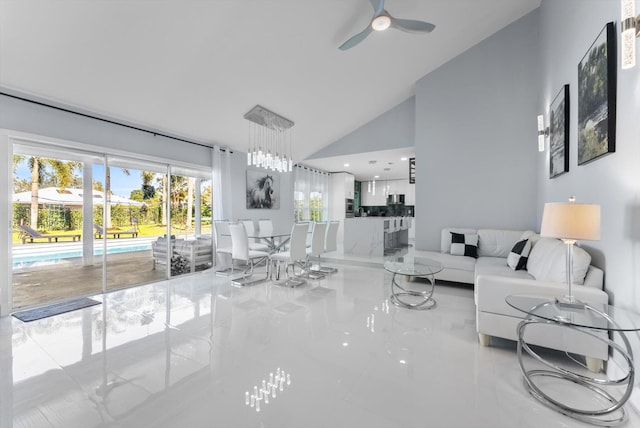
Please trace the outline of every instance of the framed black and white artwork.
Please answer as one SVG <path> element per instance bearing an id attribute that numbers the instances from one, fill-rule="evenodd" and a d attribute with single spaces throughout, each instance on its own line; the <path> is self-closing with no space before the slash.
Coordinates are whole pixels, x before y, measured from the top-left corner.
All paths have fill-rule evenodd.
<path id="1" fill-rule="evenodd" d="M 602 156 L 615 151 L 616 99 L 616 37 L 614 23 L 610 22 L 603 29 L 580 62 L 578 68 L 578 165 L 582 165 L 597 159 Z"/>
<path id="2" fill-rule="evenodd" d="M 280 209 L 279 189 L 280 185 L 278 175 L 271 172 L 260 170 L 247 170 L 246 175 L 246 209 Z"/>
<path id="3" fill-rule="evenodd" d="M 569 171 L 569 115 L 570 111 L 569 94 L 569 86 L 567 83 L 556 96 L 551 104 L 550 109 L 550 164 L 549 177 L 554 178 Z"/>

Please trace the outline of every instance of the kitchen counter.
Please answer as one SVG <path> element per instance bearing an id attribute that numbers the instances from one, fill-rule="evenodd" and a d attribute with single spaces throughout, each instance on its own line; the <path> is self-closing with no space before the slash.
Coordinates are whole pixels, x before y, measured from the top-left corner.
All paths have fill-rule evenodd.
<path id="1" fill-rule="evenodd" d="M 408 245 L 409 230 L 413 219 L 412 217 L 358 217 L 345 219 L 344 228 L 344 253 L 348 254 L 365 255 L 375 257 L 380 257 L 384 256 L 385 252 Z"/>

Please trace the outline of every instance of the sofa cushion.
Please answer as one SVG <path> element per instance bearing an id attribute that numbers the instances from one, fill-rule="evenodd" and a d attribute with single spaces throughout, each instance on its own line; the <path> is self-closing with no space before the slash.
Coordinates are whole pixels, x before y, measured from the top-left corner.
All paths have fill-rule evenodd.
<path id="1" fill-rule="evenodd" d="M 474 272 L 476 264 L 476 259 L 471 257 L 457 256 L 449 254 L 436 253 L 432 256 L 428 257 L 432 259 L 438 261 L 442 263 L 445 269 L 464 270 L 462 271 Z"/>
<path id="2" fill-rule="evenodd" d="M 509 254 L 507 258 L 507 263 L 511 269 L 516 270 L 525 270 L 529 254 L 531 250 L 531 244 L 528 239 L 524 239 L 515 243 Z"/>
<path id="3" fill-rule="evenodd" d="M 542 238 L 533 246 L 527 262 L 527 270 L 535 279 L 552 282 L 566 283 L 566 244 L 557 239 L 551 238 Z M 591 256 L 584 250 L 574 245 L 573 254 L 573 272 L 572 283 L 582 285 L 591 261 Z"/>
<path id="4" fill-rule="evenodd" d="M 476 259 L 471 257 L 459 256 L 432 251 L 416 250 L 415 255 L 415 260 L 419 260 L 421 258 L 428 258 L 440 262 L 443 266 L 443 270 L 435 275 L 436 279 L 441 280 L 470 284 L 474 284 L 474 274 L 476 263 Z"/>
<path id="5" fill-rule="evenodd" d="M 440 251 L 441 253 L 450 254 L 451 242 L 451 232 L 467 234 L 475 234 L 478 232 L 474 229 L 462 228 L 443 228 L 441 232 L 441 244 Z"/>
<path id="6" fill-rule="evenodd" d="M 531 244 L 531 248 L 535 247 L 536 243 L 543 238 L 538 234 L 534 232 L 530 231 L 525 231 L 527 232 L 524 232 L 520 239 L 528 239 Z"/>
<path id="7" fill-rule="evenodd" d="M 504 277 L 509 278 L 532 279 L 534 278 L 527 271 L 523 270 L 515 271 L 509 267 L 505 258 L 499 257 L 481 257 L 477 259 L 474 278 L 476 278 L 480 275 L 487 275 Z"/>
<path id="8" fill-rule="evenodd" d="M 501 257 L 507 258 L 514 244 L 524 238 L 521 238 L 523 231 L 484 229 L 478 229 L 479 243 L 478 256 Z"/>
<path id="9" fill-rule="evenodd" d="M 450 253 L 453 255 L 463 256 L 467 256 L 477 258 L 478 256 L 478 235 L 474 234 L 466 234 L 451 232 L 451 246 Z"/>

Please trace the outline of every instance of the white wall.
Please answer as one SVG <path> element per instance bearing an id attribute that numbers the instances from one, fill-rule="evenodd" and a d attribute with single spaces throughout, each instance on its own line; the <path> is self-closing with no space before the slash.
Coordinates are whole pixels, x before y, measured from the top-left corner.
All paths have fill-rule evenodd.
<path id="1" fill-rule="evenodd" d="M 184 142 L 125 127 L 14 98 L 4 95 L 0 95 L 0 128 L 8 129 L 65 140 L 139 154 L 204 166 L 211 166 L 210 148 Z"/>
<path id="2" fill-rule="evenodd" d="M 356 130 L 310 156 L 306 159 L 312 159 L 344 155 L 409 147 L 414 146 L 414 139 L 415 99 L 412 97 L 392 108 Z"/>
<path id="3" fill-rule="evenodd" d="M 418 81 L 416 85 L 416 209 L 416 249 L 439 250 L 441 228 L 448 226 L 483 228 L 536 229 L 536 178 L 537 168 L 536 121 L 540 75 L 539 32 L 539 12 L 534 11 L 476 45 Z"/>
<path id="4" fill-rule="evenodd" d="M 247 154 L 243 152 L 233 152 L 231 156 L 231 183 L 230 181 L 232 207 L 230 219 L 253 219 L 256 227 L 258 219 L 272 219 L 275 231 L 285 230 L 289 232 L 293 224 L 293 172 L 282 173 L 274 172 L 272 174 L 278 177 L 280 184 L 280 209 L 246 209 L 246 174 L 247 168 L 258 170 L 263 170 L 247 166 Z"/>
<path id="5" fill-rule="evenodd" d="M 578 116 L 577 65 L 607 22 L 616 21 L 617 46 L 620 47 L 620 2 L 609 0 L 571 0 L 555 1 L 543 0 L 541 7 L 541 47 L 543 67 L 541 97 L 537 110 L 546 114 L 551 100 L 564 84 L 570 84 L 570 129 L 569 172 L 552 180 L 548 178 L 548 151 L 538 156 L 538 225 L 541 219 L 544 202 L 564 201 L 571 195 L 575 195 L 578 201 L 600 204 L 602 209 L 601 240 L 597 242 L 582 242 L 583 247 L 589 247 L 595 264 L 605 270 L 605 286 L 613 304 L 640 311 L 640 64 L 630 70 L 622 70 L 617 66 L 617 117 L 616 152 L 585 165 L 577 166 Z M 636 1 L 636 11 L 640 10 L 640 3 Z M 616 55 L 620 64 L 619 48 Z M 638 39 L 635 46 L 640 47 Z"/>

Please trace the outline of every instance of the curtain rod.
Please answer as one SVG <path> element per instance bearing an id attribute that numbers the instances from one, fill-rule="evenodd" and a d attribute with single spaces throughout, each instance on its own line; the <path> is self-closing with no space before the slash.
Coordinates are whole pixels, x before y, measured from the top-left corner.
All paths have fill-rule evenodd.
<path id="1" fill-rule="evenodd" d="M 330 175 L 330 173 L 328 172 L 323 171 L 308 167 L 304 165 L 298 164 L 294 165 L 299 168 L 302 168 L 311 171 L 323 174 Z"/>
<path id="2" fill-rule="evenodd" d="M 88 118 L 120 126 L 127 128 L 152 134 L 155 136 L 159 136 L 207 148 L 213 148 L 212 146 L 178 137 L 173 136 L 132 125 L 101 117 L 73 110 L 69 108 L 62 107 L 28 98 L 27 97 L 9 93 L 2 90 L 0 94 L 5 96 L 24 101 L 34 104 L 50 108 Z M 233 152 L 231 150 L 224 148 L 220 148 L 219 150 Z"/>

